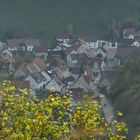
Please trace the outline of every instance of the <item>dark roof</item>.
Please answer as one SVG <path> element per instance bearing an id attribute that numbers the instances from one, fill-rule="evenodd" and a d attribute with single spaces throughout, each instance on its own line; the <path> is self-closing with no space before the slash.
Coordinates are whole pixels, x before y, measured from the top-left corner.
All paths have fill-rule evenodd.
<path id="1" fill-rule="evenodd" d="M 35 81 L 39 83 L 40 82 L 45 80 L 45 77 L 39 72 L 38 72 L 31 74 L 31 75 Z"/>
<path id="2" fill-rule="evenodd" d="M 7 40 L 7 45 L 10 47 L 16 47 L 26 45 L 39 46 L 41 43 L 39 39 L 27 38 L 21 38 L 19 39 L 13 39 Z"/>
<path id="3" fill-rule="evenodd" d="M 116 57 L 121 58 L 129 58 L 136 54 L 136 53 L 140 52 L 140 48 L 132 47 L 126 47 L 128 48 L 124 47 L 120 47 L 122 48 L 117 48 L 117 53 Z"/>
<path id="4" fill-rule="evenodd" d="M 79 74 L 80 72 L 80 67 L 71 67 L 70 70 L 71 73 L 74 74 Z"/>
<path id="5" fill-rule="evenodd" d="M 43 46 L 36 46 L 34 47 L 35 51 L 35 53 L 44 53 L 48 52 L 48 50 L 47 46 L 41 45 Z"/>
<path id="6" fill-rule="evenodd" d="M 127 28 L 123 30 L 123 36 L 125 37 L 129 37 L 129 35 L 133 34 L 131 35 L 135 34 L 136 31 L 135 28 Z"/>
<path id="7" fill-rule="evenodd" d="M 67 55 L 73 51 L 76 51 L 80 48 L 81 44 L 80 42 L 77 42 L 77 44 L 72 46 L 72 47 L 67 48 L 65 51 L 66 55 Z"/>
<path id="8" fill-rule="evenodd" d="M 102 59 L 103 57 L 104 56 L 100 53 L 99 52 L 96 56 L 97 59 Z"/>
<path id="9" fill-rule="evenodd" d="M 83 99 L 84 91 L 84 89 L 80 88 L 72 88 L 70 89 L 71 93 L 70 93 L 72 96 L 74 101 L 81 101 L 79 100 Z"/>
<path id="10" fill-rule="evenodd" d="M 135 36 L 134 39 L 138 41 L 140 41 L 140 36 Z"/>
<path id="11" fill-rule="evenodd" d="M 86 54 L 71 54 L 72 61 L 73 60 L 78 60 L 86 58 Z"/>
<path id="12" fill-rule="evenodd" d="M 76 79 L 72 76 L 70 76 L 66 78 L 61 82 L 66 83 L 71 82 L 75 80 Z"/>
<path id="13" fill-rule="evenodd" d="M 47 66 L 43 60 L 40 58 L 38 57 L 34 59 L 32 63 L 34 63 L 42 70 L 46 69 L 47 67 Z"/>
<path id="14" fill-rule="evenodd" d="M 127 47 L 132 45 L 133 43 L 134 41 L 135 43 L 135 39 L 119 39 L 118 42 L 118 46 L 122 46 Z"/>
<path id="15" fill-rule="evenodd" d="M 70 35 L 66 33 L 59 33 L 56 37 L 56 38 L 61 39 L 69 39 L 70 37 Z"/>

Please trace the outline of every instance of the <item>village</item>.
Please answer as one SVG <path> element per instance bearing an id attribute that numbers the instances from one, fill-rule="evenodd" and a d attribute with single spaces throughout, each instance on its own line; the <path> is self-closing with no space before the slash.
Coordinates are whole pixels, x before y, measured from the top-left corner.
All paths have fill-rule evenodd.
<path id="1" fill-rule="evenodd" d="M 110 84 L 110 79 L 115 73 L 118 66 L 124 63 L 127 59 L 136 54 L 136 52 L 140 50 L 140 31 L 138 31 L 133 28 L 124 29 L 122 38 L 118 40 L 113 42 L 102 40 L 85 40 L 79 37 L 73 37 L 67 34 L 62 33 L 57 36 L 55 40 L 56 42 L 55 46 L 51 47 L 51 48 L 44 44 L 38 39 L 30 38 L 19 38 L 9 39 L 5 42 L 0 42 L 0 68 L 1 76 L 3 71 L 6 71 L 8 75 L 6 80 L 13 82 L 17 87 L 30 89 L 31 88 L 35 93 L 43 90 L 48 91 L 53 89 L 59 92 L 63 92 L 63 90 L 67 90 L 71 91 L 73 95 L 76 100 L 80 99 L 82 94 L 91 91 L 95 93 L 98 87 L 103 87 L 109 90 Z"/>

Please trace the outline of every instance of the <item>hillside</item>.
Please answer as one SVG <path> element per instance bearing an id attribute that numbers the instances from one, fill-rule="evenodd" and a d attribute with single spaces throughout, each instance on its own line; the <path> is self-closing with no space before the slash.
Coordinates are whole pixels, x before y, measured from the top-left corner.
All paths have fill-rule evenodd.
<path id="1" fill-rule="evenodd" d="M 0 32 L 2 37 L 5 33 L 7 31 L 19 32 L 16 34 L 20 34 L 19 31 L 27 35 L 32 36 L 38 37 L 46 39 L 51 39 L 58 33 L 66 29 L 68 24 L 72 24 L 76 29 L 78 33 L 83 37 L 87 37 L 91 38 L 102 37 L 106 35 L 105 33 L 107 30 L 110 23 L 111 19 L 115 19 L 117 21 L 121 21 L 127 19 L 138 19 L 139 17 L 140 5 L 140 1 L 136 0 L 106 0 L 108 1 L 102 0 L 61 0 L 22 0 L 2 0 L 0 6 Z"/>
<path id="2" fill-rule="evenodd" d="M 121 67 L 116 77 L 113 79 L 112 84 L 112 92 L 111 97 L 113 102 L 116 109 L 121 111 L 124 113 L 123 120 L 128 124 L 130 140 L 132 137 L 140 132 L 140 55 L 136 57 L 135 57 L 127 62 L 126 64 Z"/>

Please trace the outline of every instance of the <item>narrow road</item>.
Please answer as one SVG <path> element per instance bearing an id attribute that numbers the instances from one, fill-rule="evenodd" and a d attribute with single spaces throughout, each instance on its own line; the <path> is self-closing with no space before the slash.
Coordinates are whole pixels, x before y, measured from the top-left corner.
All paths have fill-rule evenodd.
<path id="1" fill-rule="evenodd" d="M 111 125 L 112 129 L 112 133 L 115 133 L 115 131 L 114 127 L 112 123 L 114 119 L 114 113 L 113 108 L 111 104 L 107 98 L 107 97 L 100 93 L 99 92 L 97 88 L 97 86 L 95 86 L 89 89 L 90 92 L 93 92 L 93 95 L 100 98 L 100 103 L 102 107 L 105 119 L 108 124 Z"/>

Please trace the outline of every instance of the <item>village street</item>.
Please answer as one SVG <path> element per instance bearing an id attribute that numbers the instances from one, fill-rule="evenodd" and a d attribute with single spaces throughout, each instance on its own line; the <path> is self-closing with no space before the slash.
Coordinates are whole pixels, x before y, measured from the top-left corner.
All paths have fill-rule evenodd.
<path id="1" fill-rule="evenodd" d="M 91 88 L 90 87 L 89 92 L 93 92 L 93 94 L 95 97 L 99 97 L 99 101 L 102 107 L 102 108 L 104 115 L 105 119 L 110 126 L 111 124 L 112 129 L 112 133 L 115 133 L 114 127 L 112 123 L 114 119 L 115 116 L 113 115 L 115 115 L 113 109 L 113 107 L 109 101 L 106 96 L 99 92 L 98 88 L 96 87 L 98 86 L 95 86 Z"/>

